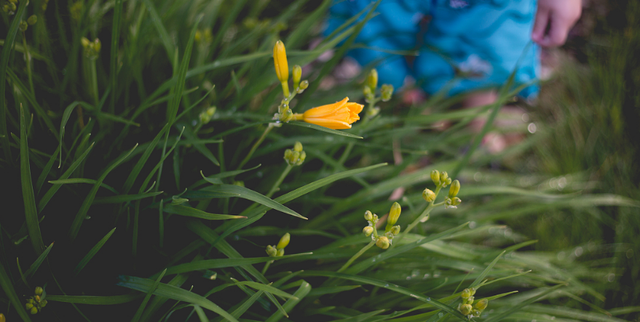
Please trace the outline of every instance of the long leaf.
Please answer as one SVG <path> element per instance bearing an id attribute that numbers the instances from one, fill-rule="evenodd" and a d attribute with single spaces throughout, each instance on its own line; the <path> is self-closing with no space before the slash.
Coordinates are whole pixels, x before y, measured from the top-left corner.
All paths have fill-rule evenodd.
<path id="1" fill-rule="evenodd" d="M 363 137 L 349 133 L 344 131 L 340 131 L 331 129 L 321 126 L 309 123 L 299 122 L 292 122 L 290 123 L 286 123 L 288 124 L 300 127 L 308 128 L 323 132 L 329 133 L 332 134 L 342 136 L 359 139 L 363 139 Z"/>
<path id="2" fill-rule="evenodd" d="M 115 231 L 117 227 L 115 227 L 105 235 L 83 258 L 77 265 L 74 270 L 74 274 L 78 274 L 88 263 L 98 252 L 104 245 Z"/>
<path id="3" fill-rule="evenodd" d="M 38 212 L 36 206 L 31 174 L 29 159 L 29 151 L 27 139 L 27 122 L 24 107 L 20 105 L 20 166 L 21 182 L 25 216 L 26 223 L 30 239 L 36 255 L 40 255 L 45 248 L 40 229 L 39 223 Z"/>
<path id="4" fill-rule="evenodd" d="M 170 298 L 175 300 L 182 301 L 201 306 L 218 314 L 228 320 L 238 322 L 234 317 L 214 303 L 207 299 L 199 295 L 177 287 L 162 283 L 158 283 L 157 288 L 152 293 L 157 296 Z M 121 276 L 117 285 L 144 292 L 146 292 L 153 287 L 155 281 L 138 277 L 126 276 Z"/>
<path id="5" fill-rule="evenodd" d="M 1 262 L 0 264 L 0 286 L 4 292 L 5 296 L 8 297 L 10 302 L 14 307 L 17 311 L 19 316 L 25 321 L 31 321 L 29 316 L 25 310 L 24 305 L 20 298 L 18 296 L 13 286 L 12 282 L 7 273 Z"/>
<path id="6" fill-rule="evenodd" d="M 54 243 L 51 243 L 34 262 L 30 267 L 23 275 L 27 278 L 31 276 L 36 272 L 48 255 L 51 250 Z"/>
<path id="7" fill-rule="evenodd" d="M 158 192 L 146 193 L 141 194 L 137 194 L 119 195 L 107 197 L 96 197 L 94 200 L 94 204 L 122 203 L 148 198 L 154 197 L 163 193 L 163 190 Z"/>
<path id="8" fill-rule="evenodd" d="M 167 213 L 176 214 L 182 216 L 192 217 L 197 218 L 208 220 L 219 220 L 238 219 L 247 218 L 244 216 L 233 215 L 217 214 L 209 213 L 196 208 L 188 207 L 181 205 L 165 204 L 163 207 L 163 211 Z"/>
<path id="9" fill-rule="evenodd" d="M 154 284 L 153 285 L 147 292 L 141 304 L 135 314 L 132 320 L 132 322 L 136 322 L 140 319 L 145 308 L 153 293 L 157 288 L 160 282 L 164 276 L 166 272 L 166 268 L 156 279 Z"/>
<path id="10" fill-rule="evenodd" d="M 143 296 L 140 294 L 112 295 L 114 296 L 91 296 L 81 295 L 77 296 L 71 295 L 61 295 L 47 294 L 46 300 L 50 301 L 66 303 L 84 304 L 91 305 L 114 305 L 126 303 L 131 302 L 137 300 Z"/>
<path id="11" fill-rule="evenodd" d="M 298 289 L 293 295 L 293 297 L 288 300 L 283 306 L 285 312 L 289 312 L 307 295 L 308 295 L 312 288 L 310 284 L 303 280 L 302 283 Z M 273 322 L 277 321 L 282 318 L 283 314 L 281 311 L 276 311 L 265 321 L 269 322 Z"/>
<path id="12" fill-rule="evenodd" d="M 93 185 L 98 184 L 98 180 L 86 178 L 70 178 L 68 179 L 51 180 L 48 182 L 55 185 L 72 184 L 77 184 L 82 183 L 87 184 L 91 184 Z M 119 194 L 114 188 L 110 186 L 100 182 L 99 186 L 104 188 L 116 194 Z"/>
<path id="13" fill-rule="evenodd" d="M 274 258 L 270 257 L 242 258 L 228 258 L 204 260 L 194 261 L 170 267 L 166 270 L 168 275 L 210 269 L 216 269 L 262 263 L 274 260 L 278 260 L 313 254 L 311 253 L 302 253 L 296 254 L 286 255 Z"/>

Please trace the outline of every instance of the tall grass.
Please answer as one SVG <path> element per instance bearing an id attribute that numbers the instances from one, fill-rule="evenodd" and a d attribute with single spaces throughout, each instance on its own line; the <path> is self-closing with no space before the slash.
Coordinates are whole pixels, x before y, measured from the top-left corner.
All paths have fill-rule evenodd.
<path id="1" fill-rule="evenodd" d="M 535 240 L 505 225 L 535 214 L 586 213 L 599 217 L 603 207 L 636 211 L 635 196 L 616 191 L 587 189 L 593 180 L 578 173 L 567 176 L 560 192 L 555 172 L 535 168 L 496 168 L 495 164 L 508 164 L 548 138 L 544 133 L 528 134 L 525 123 L 521 130 L 527 141 L 498 155 L 489 155 L 479 143 L 490 124 L 478 135 L 463 126 L 477 116 L 496 117 L 500 105 L 511 100 L 512 84 L 505 84 L 497 104 L 460 112 L 448 109 L 459 98 L 434 97 L 419 106 L 402 106 L 400 98 L 378 103 L 380 113 L 341 132 L 294 121 L 271 129 L 272 118 L 282 98 L 273 68 L 272 47 L 279 38 L 286 44 L 290 65 L 308 66 L 302 76 L 312 85 L 288 104 L 297 112 L 344 99 L 363 103 L 362 76 L 328 89 L 320 85 L 347 52 L 363 22 L 352 22 L 311 50 L 307 45 L 317 36 L 330 1 L 99 1 L 30 1 L 20 1 L 15 14 L 2 13 L 6 30 L 0 63 L 0 127 L 3 198 L 0 266 L 3 312 L 8 320 L 87 321 L 118 320 L 271 321 L 303 320 L 414 321 L 467 320 L 459 308 L 464 288 L 477 288 L 475 299 L 490 299 L 479 320 L 577 320 L 622 321 L 617 317 L 639 311 L 628 302 L 603 309 L 606 278 L 616 270 L 619 251 L 586 262 L 551 251 L 536 251 Z M 389 196 L 400 188 L 403 212 L 398 222 L 403 230 L 428 208 L 431 214 L 386 251 L 376 247 L 359 252 L 372 240 L 362 234 L 366 209 L 383 217 L 392 205 Z M 436 190 L 430 175 L 433 169 L 451 172 L 462 184 L 458 209 L 428 206 L 422 196 L 424 188 Z M 298 141 L 307 155 L 303 165 L 292 167 L 282 157 Z M 265 250 L 287 232 L 292 236 L 284 256 L 267 256 Z M 442 133 L 431 129 L 438 120 L 450 120 L 458 125 Z M 34 13 L 39 21 L 22 32 L 18 24 Z M 598 241 L 583 250 L 596 252 L 609 246 Z M 329 49 L 336 54 L 328 61 L 317 61 Z M 35 286 L 43 286 L 44 294 L 34 293 Z M 365 22 L 372 14 L 366 11 L 361 14 Z"/>

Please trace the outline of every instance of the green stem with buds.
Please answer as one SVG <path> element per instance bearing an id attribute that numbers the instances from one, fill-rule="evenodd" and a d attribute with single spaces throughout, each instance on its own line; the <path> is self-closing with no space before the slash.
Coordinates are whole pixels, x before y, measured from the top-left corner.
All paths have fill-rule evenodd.
<path id="1" fill-rule="evenodd" d="M 242 169 L 242 168 L 249 160 L 257 148 L 263 141 L 274 126 L 274 124 L 270 122 L 268 126 L 265 130 L 259 139 L 254 144 L 249 152 L 239 165 L 237 169 Z"/>
<path id="2" fill-rule="evenodd" d="M 375 241 L 372 240 L 370 243 L 365 246 L 357 253 L 350 258 L 337 272 L 340 273 L 346 270 L 352 263 L 369 249 L 375 245 Z"/>

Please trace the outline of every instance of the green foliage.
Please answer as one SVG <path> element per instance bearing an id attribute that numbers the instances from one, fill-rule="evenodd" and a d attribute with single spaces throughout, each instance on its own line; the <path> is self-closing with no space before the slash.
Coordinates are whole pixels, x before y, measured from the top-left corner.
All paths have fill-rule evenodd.
<path id="1" fill-rule="evenodd" d="M 335 80 L 331 74 L 354 43 L 356 35 L 371 13 L 365 10 L 312 49 L 307 46 L 318 34 L 331 1 L 80 0 L 64 1 L 20 1 L 15 15 L 2 14 L 5 31 L 0 58 L 0 162 L 3 214 L 0 218 L 0 301 L 8 320 L 31 320 L 24 303 L 35 285 L 42 285 L 44 303 L 35 316 L 48 321 L 158 321 L 353 320 L 364 321 L 466 321 L 459 308 L 463 288 L 475 288 L 475 299 L 490 302 L 477 320 L 576 320 L 619 321 L 640 311 L 631 301 L 603 304 L 609 279 L 626 248 L 611 250 L 603 241 L 565 241 L 572 228 L 542 220 L 553 214 L 590 216 L 591 225 L 636 225 L 638 194 L 627 185 L 615 185 L 616 189 L 591 189 L 595 184 L 576 156 L 587 152 L 581 146 L 549 145 L 547 129 L 531 135 L 523 124 L 516 130 L 525 141 L 494 156 L 480 144 L 503 103 L 509 103 L 515 91 L 509 82 L 503 87 L 497 104 L 462 111 L 452 108 L 460 98 L 435 95 L 422 104 L 405 104 L 389 86 L 366 80 L 368 90 L 362 91 L 368 70 L 357 77 L 328 89 L 323 85 Z M 296 113 L 341 100 L 347 95 L 351 102 L 370 102 L 351 129 L 337 130 L 300 122 L 275 122 L 272 115 L 287 109 Z M 296 88 L 291 100 L 283 101 L 271 58 L 274 43 L 283 38 L 291 65 L 301 65 L 310 86 Z M 389 195 L 397 196 L 396 225 L 376 227 L 388 243 L 379 248 L 361 232 L 366 223 L 383 225 L 390 206 Z M 570 99 L 557 101 L 564 113 L 584 112 L 573 105 L 585 96 L 577 93 Z M 305 156 L 288 165 L 283 158 L 286 150 L 302 143 Z M 618 140 L 625 125 L 613 109 L 608 119 Z M 465 126 L 479 116 L 490 120 L 478 135 Z M 37 22 L 25 32 L 17 31 L 22 18 L 37 15 Z M 291 237 L 288 245 L 266 252 L 283 235 Z M 455 123 L 444 132 L 433 128 L 439 120 Z M 317 60 L 328 49 L 336 52 L 328 62 Z M 559 132 L 585 124 L 571 119 Z M 423 200 L 423 190 L 431 188 L 434 200 Z M 586 261 L 570 246 L 591 253 Z M 363 220 L 366 209 L 381 215 Z M 627 215 L 608 217 L 611 208 Z M 438 180 L 432 180 L 432 171 L 438 169 Z M 616 181 L 603 175 L 597 181 Z"/>

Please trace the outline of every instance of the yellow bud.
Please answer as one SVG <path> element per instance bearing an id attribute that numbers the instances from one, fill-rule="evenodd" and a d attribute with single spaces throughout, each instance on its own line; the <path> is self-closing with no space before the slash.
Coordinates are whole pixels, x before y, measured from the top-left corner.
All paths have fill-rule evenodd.
<path id="1" fill-rule="evenodd" d="M 401 227 L 398 225 L 394 226 L 393 226 L 390 231 L 393 235 L 398 235 L 400 233 Z"/>
<path id="2" fill-rule="evenodd" d="M 434 183 L 434 184 L 439 185 L 440 181 L 440 174 L 438 170 L 432 170 L 431 173 L 431 178 Z"/>
<path id="3" fill-rule="evenodd" d="M 37 313 L 38 313 L 38 308 L 34 306 L 34 308 L 33 306 L 30 310 L 30 313 L 33 315 Z"/>
<path id="4" fill-rule="evenodd" d="M 482 299 L 475 304 L 475 308 L 480 311 L 483 312 L 481 311 L 485 310 L 488 305 L 488 299 Z"/>
<path id="5" fill-rule="evenodd" d="M 287 97 L 291 94 L 289 94 L 288 82 L 289 74 L 288 63 L 286 55 L 286 50 L 284 45 L 279 39 L 275 45 L 273 50 L 274 64 L 278 80 L 281 82 L 283 89 L 284 96 Z"/>
<path id="6" fill-rule="evenodd" d="M 451 202 L 451 205 L 456 206 L 460 204 L 461 203 L 461 199 L 457 197 L 454 197 Z"/>
<path id="7" fill-rule="evenodd" d="M 37 23 L 37 17 L 36 15 L 32 15 L 28 18 L 27 22 L 29 25 L 33 25 Z"/>
<path id="8" fill-rule="evenodd" d="M 43 294 L 43 288 L 38 286 L 38 287 L 35 288 L 35 292 L 33 292 L 37 295 L 39 295 Z"/>
<path id="9" fill-rule="evenodd" d="M 394 88 L 392 85 L 388 84 L 384 84 L 381 88 L 381 98 L 383 102 L 389 101 L 390 100 L 394 90 Z"/>
<path id="10" fill-rule="evenodd" d="M 460 189 L 460 183 L 458 180 L 454 180 L 451 185 L 449 191 L 449 198 L 455 198 L 458 193 Z"/>
<path id="11" fill-rule="evenodd" d="M 303 80 L 300 84 L 300 89 L 303 90 L 307 89 L 309 85 L 309 84 L 308 80 Z"/>
<path id="12" fill-rule="evenodd" d="M 373 219 L 373 213 L 372 215 L 371 211 L 367 210 L 364 215 L 365 220 L 370 221 L 374 220 Z"/>
<path id="13" fill-rule="evenodd" d="M 401 213 L 401 207 L 398 202 L 394 202 L 390 210 L 388 219 L 387 224 L 387 226 L 394 226 L 397 221 L 398 220 Z"/>
<path id="14" fill-rule="evenodd" d="M 464 289 L 461 293 L 461 297 L 464 299 L 466 299 L 470 297 L 471 295 L 472 297 L 472 293 L 471 289 L 468 288 Z"/>
<path id="15" fill-rule="evenodd" d="M 445 183 L 446 181 L 449 177 L 448 178 L 448 173 L 445 171 L 444 171 L 440 173 L 440 182 Z"/>
<path id="16" fill-rule="evenodd" d="M 6 318 L 5 318 L 4 314 L 0 313 L 0 322 L 6 322 Z"/>
<path id="17" fill-rule="evenodd" d="M 302 72 L 302 70 L 300 66 L 299 65 L 295 65 L 293 68 L 292 73 L 293 87 L 294 89 L 298 88 L 300 83 Z"/>
<path id="18" fill-rule="evenodd" d="M 26 303 L 25 306 L 26 309 L 29 310 L 34 306 L 32 303 Z"/>
<path id="19" fill-rule="evenodd" d="M 276 257 L 280 257 L 284 256 L 285 251 L 283 250 L 285 249 L 277 249 Z"/>
<path id="20" fill-rule="evenodd" d="M 28 27 L 28 23 L 25 21 L 21 21 L 19 24 L 19 29 L 23 32 L 25 32 L 26 31 Z"/>
<path id="21" fill-rule="evenodd" d="M 372 69 L 368 75 L 365 83 L 366 87 L 370 88 L 371 92 L 374 93 L 377 87 L 378 79 L 378 74 L 376 69 Z"/>
<path id="22" fill-rule="evenodd" d="M 40 303 L 40 307 L 43 308 L 47 305 L 48 301 L 46 300 L 42 300 Z"/>
<path id="23" fill-rule="evenodd" d="M 301 152 L 303 149 L 303 147 L 301 143 L 300 142 L 296 142 L 294 145 L 294 151 Z"/>
<path id="24" fill-rule="evenodd" d="M 289 233 L 285 233 L 281 238 L 278 244 L 277 245 L 277 249 L 283 249 L 289 244 L 290 240 L 290 235 Z"/>
<path id="25" fill-rule="evenodd" d="M 422 194 L 423 199 L 428 202 L 430 203 L 434 201 L 436 197 L 435 193 L 431 190 L 429 189 L 425 189 Z"/>
<path id="26" fill-rule="evenodd" d="M 200 42 L 202 39 L 202 34 L 200 30 L 197 30 L 195 34 L 195 37 L 194 38 L 196 42 Z"/>
<path id="27" fill-rule="evenodd" d="M 472 306 L 469 304 L 463 304 L 462 306 L 461 304 L 459 311 L 464 315 L 468 315 L 470 314 L 472 310 Z"/>
<path id="28" fill-rule="evenodd" d="M 90 42 L 87 38 L 83 37 L 81 39 L 81 43 L 84 48 L 87 48 L 89 46 Z"/>
<path id="29" fill-rule="evenodd" d="M 367 86 L 366 85 L 363 89 L 363 92 L 364 96 L 368 98 L 369 97 L 373 95 L 371 88 Z"/>
<path id="30" fill-rule="evenodd" d="M 373 232 L 373 227 L 369 226 L 367 226 L 363 228 L 363 232 L 365 235 L 365 236 L 369 237 Z"/>
<path id="31" fill-rule="evenodd" d="M 390 245 L 389 239 L 387 237 L 383 236 L 377 239 L 376 244 L 379 248 L 384 249 L 388 249 Z"/>
<path id="32" fill-rule="evenodd" d="M 97 37 L 94 41 L 94 49 L 96 56 L 100 51 L 101 47 L 101 43 L 99 39 Z"/>

